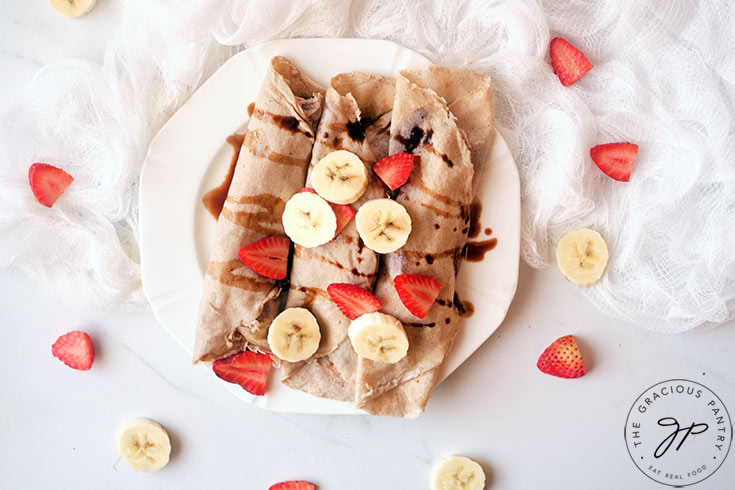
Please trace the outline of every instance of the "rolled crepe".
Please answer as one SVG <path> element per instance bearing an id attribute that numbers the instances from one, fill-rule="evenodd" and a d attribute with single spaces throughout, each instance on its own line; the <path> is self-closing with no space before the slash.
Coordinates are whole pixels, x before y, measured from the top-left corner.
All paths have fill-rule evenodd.
<path id="1" fill-rule="evenodd" d="M 278 311 L 278 298 L 281 288 L 276 281 L 259 275 L 239 260 L 238 253 L 240 248 L 267 236 L 284 234 L 281 217 L 287 200 L 303 186 L 314 140 L 314 130 L 321 114 L 324 89 L 303 74 L 284 57 L 274 57 L 271 61 L 253 110 L 228 194 L 217 225 L 217 233 L 204 283 L 202 299 L 200 304 L 193 358 L 195 362 L 215 360 L 240 351 L 247 347 L 267 351 L 266 331 Z"/>
<path id="2" fill-rule="evenodd" d="M 428 67 L 401 72 L 396 83 L 396 94 L 391 132 L 390 153 L 406 151 L 416 154 L 414 169 L 407 183 L 401 188 L 396 200 L 406 207 L 412 221 L 412 231 L 405 246 L 397 252 L 385 255 L 375 292 L 383 305 L 383 312 L 393 315 L 403 323 L 409 339 L 408 355 L 396 364 L 387 364 L 359 358 L 356 379 L 355 405 L 373 414 L 412 417 L 421 413 L 438 378 L 439 369 L 451 347 L 460 326 L 458 312 L 454 306 L 455 278 L 461 254 L 469 229 L 469 209 L 474 197 L 480 165 L 488 155 L 493 134 L 492 97 L 489 77 L 470 70 L 458 70 L 441 67 Z M 420 319 L 409 312 L 397 296 L 393 279 L 398 274 L 425 274 L 433 276 L 443 283 L 439 296 L 424 319 Z"/>
<path id="3" fill-rule="evenodd" d="M 350 283 L 372 291 L 380 259 L 376 253 L 363 246 L 353 219 L 333 241 L 316 248 L 305 248 L 295 245 L 287 307 L 303 306 L 311 310 L 319 322 L 322 337 L 319 349 L 309 360 L 298 363 L 282 363 L 283 381 L 289 386 L 318 396 L 342 400 L 352 400 L 354 396 L 354 376 L 357 360 L 346 334 L 350 320 L 343 315 L 327 293 L 327 287 L 332 283 Z M 335 150 L 347 150 L 357 155 L 370 169 L 373 163 L 387 154 L 395 84 L 392 79 L 361 73 L 347 73 L 334 76 L 327 91 L 324 111 L 317 132 L 317 139 L 313 148 L 311 169 L 321 158 Z M 367 191 L 352 207 L 356 210 L 367 200 L 385 197 L 387 189 L 370 170 Z M 311 186 L 309 176 L 305 185 Z"/>

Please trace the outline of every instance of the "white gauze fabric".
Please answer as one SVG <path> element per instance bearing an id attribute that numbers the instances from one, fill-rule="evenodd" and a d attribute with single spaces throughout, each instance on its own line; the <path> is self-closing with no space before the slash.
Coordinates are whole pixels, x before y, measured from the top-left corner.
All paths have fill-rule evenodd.
<path id="1" fill-rule="evenodd" d="M 0 197 L 0 266 L 18 266 L 85 304 L 110 307 L 142 305 L 135 227 L 137 213 L 136 182 L 146 147 L 156 130 L 206 76 L 234 51 L 266 40 L 290 37 L 356 37 L 390 39 L 422 53 L 437 63 L 469 66 L 493 75 L 498 128 L 508 141 L 522 177 L 522 258 L 533 267 L 551 267 L 556 243 L 567 232 L 585 225 L 601 231 L 612 254 L 604 280 L 583 292 L 602 312 L 649 329 L 675 332 L 718 325 L 735 318 L 735 203 L 735 42 L 735 18 L 727 2 L 677 0 L 568 2 L 435 0 L 405 2 L 385 1 L 160 1 L 124 1 L 125 19 L 108 49 L 104 66 L 58 64 L 46 69 L 12 109 L 3 113 L 0 135 L 0 173 L 11 189 Z M 66 200 L 50 210 L 32 205 L 24 174 L 29 163 L 39 160 L 65 167 L 77 179 Z M 626 140 L 641 146 L 630 183 L 615 182 L 600 172 L 589 158 L 590 146 Z M 572 87 L 563 87 L 551 71 L 548 58 L 549 40 L 559 34 L 587 54 L 594 68 Z"/>

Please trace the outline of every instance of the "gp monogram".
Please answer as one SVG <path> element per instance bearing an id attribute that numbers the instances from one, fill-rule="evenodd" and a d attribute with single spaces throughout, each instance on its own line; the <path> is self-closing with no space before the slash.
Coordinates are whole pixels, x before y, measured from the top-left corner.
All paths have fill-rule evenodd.
<path id="1" fill-rule="evenodd" d="M 662 484 L 678 487 L 696 484 L 711 476 L 723 463 L 729 451 L 733 435 L 733 430 L 728 411 L 717 395 L 709 389 L 699 383 L 682 379 L 673 379 L 656 384 L 645 391 L 635 400 L 627 416 L 624 434 L 627 447 L 632 460 L 645 475 Z"/>

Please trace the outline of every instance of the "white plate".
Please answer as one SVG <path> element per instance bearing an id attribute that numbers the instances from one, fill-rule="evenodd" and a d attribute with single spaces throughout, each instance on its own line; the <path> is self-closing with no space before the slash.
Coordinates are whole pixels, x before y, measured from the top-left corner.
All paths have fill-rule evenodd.
<path id="1" fill-rule="evenodd" d="M 202 194 L 221 183 L 229 165 L 232 150 L 224 140 L 230 134 L 244 131 L 248 119 L 247 105 L 255 100 L 270 59 L 276 55 L 286 56 L 312 77 L 326 86 L 334 74 L 357 70 L 395 77 L 399 69 L 430 64 L 426 57 L 388 41 L 347 39 L 293 39 L 268 42 L 242 52 L 233 57 L 205 82 L 164 126 L 152 141 L 142 171 L 140 187 L 140 234 L 143 289 L 156 317 L 168 332 L 191 354 L 194 342 L 196 317 L 206 268 L 215 233 L 215 221 L 201 204 Z M 507 145 L 500 135 L 496 134 L 491 160 L 483 177 L 478 196 L 483 204 L 482 227 L 491 227 L 499 242 L 481 263 L 464 263 L 458 278 L 458 289 L 461 298 L 475 304 L 475 315 L 464 319 L 460 334 L 442 369 L 442 379 L 449 375 L 481 345 L 503 321 L 517 286 L 520 232 L 520 192 L 518 172 Z M 268 394 L 255 398 L 236 385 L 221 382 L 235 395 L 251 403 L 275 411 L 309 413 L 362 413 L 346 403 L 318 398 L 286 387 L 277 380 L 275 372 L 268 381 Z"/>

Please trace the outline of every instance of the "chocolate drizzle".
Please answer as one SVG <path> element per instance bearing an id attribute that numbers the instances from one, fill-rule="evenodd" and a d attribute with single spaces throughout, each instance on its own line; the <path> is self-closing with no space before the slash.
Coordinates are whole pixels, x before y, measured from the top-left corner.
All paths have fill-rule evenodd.
<path id="1" fill-rule="evenodd" d="M 347 122 L 346 127 L 348 134 L 354 141 L 362 142 L 365 138 L 365 133 L 367 128 L 373 124 L 377 120 L 370 118 L 365 117 L 358 120 Z"/>
<path id="2" fill-rule="evenodd" d="M 462 255 L 465 260 L 472 262 L 479 262 L 483 260 L 486 253 L 494 249 L 497 245 L 497 238 L 490 238 L 492 239 L 475 242 L 467 242 L 463 248 Z"/>
<path id="3" fill-rule="evenodd" d="M 281 218 L 285 205 L 285 201 L 279 197 L 268 194 L 258 194 L 250 196 L 240 196 L 239 198 L 229 197 L 226 200 L 226 206 L 222 208 L 221 218 L 229 221 L 244 228 L 266 235 L 270 235 L 282 233 L 281 228 Z M 253 206 L 243 210 L 235 208 L 236 205 L 246 205 Z"/>
<path id="4" fill-rule="evenodd" d="M 304 158 L 299 158 L 273 151 L 268 147 L 260 130 L 253 130 L 246 133 L 243 143 L 243 147 L 251 154 L 260 158 L 264 158 L 278 164 L 299 167 L 304 167 Z"/>
<path id="5" fill-rule="evenodd" d="M 304 294 L 303 306 L 310 309 L 312 305 L 317 298 L 324 301 L 332 301 L 330 296 L 325 290 L 318 288 L 303 286 L 299 287 L 291 286 L 290 289 L 292 290 L 296 290 Z"/>
<path id="6" fill-rule="evenodd" d="M 396 140 L 403 144 L 405 152 L 411 153 L 422 144 L 426 144 L 430 143 L 433 135 L 433 130 L 431 129 L 425 132 L 421 127 L 415 126 L 410 132 L 408 139 L 400 135 L 400 134 L 396 136 Z"/>
<path id="7" fill-rule="evenodd" d="M 427 143 L 426 150 L 428 151 L 439 157 L 446 163 L 449 168 L 453 168 L 454 164 L 450 158 L 445 154 L 438 151 L 433 145 L 428 145 Z"/>
<path id="8" fill-rule="evenodd" d="M 410 323 L 403 323 L 404 326 L 407 326 L 419 328 L 423 328 L 425 327 L 432 328 L 436 326 L 436 322 L 424 323 L 417 322 L 414 322 Z"/>
<path id="9" fill-rule="evenodd" d="M 307 251 L 305 256 L 304 248 L 297 246 L 294 250 L 294 257 L 320 260 L 333 266 L 340 270 L 346 270 L 345 266 L 342 264 L 329 258 L 311 251 Z M 348 270 L 352 275 L 369 279 L 375 276 L 375 272 L 362 272 L 355 267 L 350 270 Z"/>
<path id="10" fill-rule="evenodd" d="M 300 128 L 301 121 L 293 116 L 285 116 L 268 112 L 256 107 L 253 112 L 252 117 L 267 122 L 271 123 L 281 128 L 293 133 L 302 133 L 308 137 L 313 137 L 311 132 Z"/>
<path id="11" fill-rule="evenodd" d="M 480 221 L 482 210 L 482 205 L 479 200 L 475 200 L 472 204 L 470 208 L 469 214 L 470 218 L 470 224 L 468 236 L 470 238 L 476 238 L 480 234 L 482 227 Z"/>
<path id="12" fill-rule="evenodd" d="M 461 301 L 456 292 L 454 295 L 453 303 L 458 312 L 461 317 L 467 317 L 471 316 L 474 312 L 474 305 L 470 302 L 466 300 L 465 301 Z"/>
<path id="13" fill-rule="evenodd" d="M 228 261 L 211 261 L 207 271 L 207 275 L 216 281 L 235 288 L 256 292 L 263 292 L 271 290 L 274 286 L 274 280 L 256 274 L 238 258 Z"/>
<path id="14" fill-rule="evenodd" d="M 218 186 L 205 193 L 202 199 L 202 203 L 212 216 L 217 220 L 221 213 L 230 187 L 245 135 L 243 134 L 234 134 L 227 137 L 226 141 L 232 146 L 233 152 L 228 172 L 225 177 L 222 183 Z"/>

